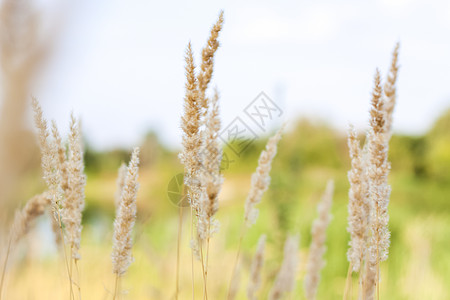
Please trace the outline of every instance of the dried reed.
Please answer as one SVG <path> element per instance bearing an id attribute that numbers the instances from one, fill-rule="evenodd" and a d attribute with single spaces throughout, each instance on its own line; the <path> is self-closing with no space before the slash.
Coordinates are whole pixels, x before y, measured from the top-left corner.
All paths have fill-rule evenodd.
<path id="1" fill-rule="evenodd" d="M 217 89 L 211 102 L 210 109 L 205 124 L 205 129 L 203 132 L 203 138 L 202 149 L 200 155 L 201 161 L 200 178 L 202 190 L 201 198 L 200 213 L 198 223 L 198 230 L 200 239 L 203 240 L 209 239 L 218 228 L 219 224 L 214 218 L 219 206 L 218 197 L 223 181 L 223 177 L 220 171 L 222 156 L 222 150 L 220 146 L 219 137 L 220 126 L 219 109 L 218 101 L 219 97 Z"/>
<path id="2" fill-rule="evenodd" d="M 348 173 L 348 178 L 350 183 L 348 211 L 348 225 L 347 229 L 351 237 L 347 254 L 348 262 L 349 260 L 353 272 L 359 272 L 364 258 L 364 251 L 366 246 L 368 235 L 368 229 L 370 209 L 370 203 L 368 197 L 368 185 L 363 155 L 355 129 L 351 125 L 348 135 L 348 144 L 350 152 L 351 164 L 351 169 Z"/>
<path id="3" fill-rule="evenodd" d="M 68 182 L 67 190 L 65 194 L 66 198 L 62 206 L 62 210 L 63 222 L 65 226 L 68 237 L 68 242 L 71 248 L 71 256 L 75 261 L 80 259 L 79 251 L 80 245 L 82 227 L 81 223 L 85 197 L 84 193 L 84 189 L 86 182 L 86 177 L 84 173 L 83 148 L 81 133 L 80 122 L 78 122 L 72 114 L 71 119 L 69 139 L 69 152 L 67 164 Z"/>
<path id="4" fill-rule="evenodd" d="M 207 41 L 207 45 L 203 48 L 202 53 L 202 61 L 198 78 L 199 103 L 201 108 L 203 108 L 203 113 L 205 116 L 208 110 L 207 108 L 209 104 L 206 95 L 206 91 L 211 80 L 213 74 L 214 62 L 214 56 L 216 52 L 220 45 L 218 38 L 219 34 L 222 29 L 223 24 L 224 20 L 223 16 L 224 14 L 222 10 L 219 15 L 218 19 L 211 29 L 209 37 Z"/>
<path id="5" fill-rule="evenodd" d="M 134 148 L 127 170 L 127 174 L 121 195 L 120 203 L 114 223 L 113 248 L 112 254 L 113 272 L 118 276 L 124 275 L 132 261 L 132 255 L 131 251 L 132 247 L 132 231 L 135 223 L 137 206 L 136 205 L 136 199 L 139 186 L 138 180 L 139 148 Z"/>
<path id="6" fill-rule="evenodd" d="M 369 189 L 369 195 L 372 207 L 371 211 L 370 238 L 370 243 L 366 259 L 366 267 L 364 281 L 364 299 L 369 300 L 373 299 L 376 286 L 379 296 L 379 263 L 387 259 L 390 240 L 390 233 L 388 227 L 389 216 L 388 213 L 388 208 L 390 192 L 390 187 L 387 182 L 390 165 L 387 159 L 388 149 L 388 140 L 386 118 L 386 112 L 382 96 L 381 78 L 378 69 L 375 75 L 375 84 L 372 96 L 370 115 L 370 130 L 368 134 L 368 139 L 369 159 L 368 163 Z"/>
<path id="7" fill-rule="evenodd" d="M 261 154 L 259 158 L 257 170 L 252 174 L 251 181 L 251 187 L 247 198 L 245 204 L 245 212 L 244 217 L 246 225 L 249 227 L 255 223 L 258 216 L 259 211 L 255 206 L 261 202 L 262 197 L 264 193 L 268 188 L 270 184 L 270 177 L 269 175 L 271 168 L 272 161 L 276 154 L 277 150 L 277 144 L 281 138 L 281 134 L 283 129 L 283 127 L 278 130 L 278 132 L 272 137 L 271 137 L 267 143 L 266 148 Z"/>
<path id="8" fill-rule="evenodd" d="M 299 235 L 289 236 L 286 240 L 284 247 L 284 256 L 282 264 L 280 269 L 278 273 L 273 286 L 269 293 L 268 300 L 275 300 L 282 299 L 286 294 L 290 293 L 294 289 L 295 283 L 295 279 L 297 271 L 298 263 L 298 255 Z"/>
<path id="9" fill-rule="evenodd" d="M 256 252 L 253 259 L 250 269 L 250 275 L 249 284 L 247 290 L 247 296 L 249 300 L 255 300 L 257 299 L 256 295 L 255 295 L 261 286 L 261 277 L 262 269 L 264 262 L 264 254 L 266 238 L 266 235 L 262 235 L 259 239 Z"/>
<path id="10" fill-rule="evenodd" d="M 394 49 L 392 54 L 392 58 L 389 72 L 386 81 L 384 85 L 385 104 L 386 118 L 386 131 L 389 136 L 392 134 L 392 130 L 393 114 L 396 102 L 396 84 L 398 73 L 399 66 L 398 63 L 398 57 L 399 53 L 400 43 L 397 43 Z"/>
<path id="11" fill-rule="evenodd" d="M 326 250 L 325 242 L 326 240 L 326 230 L 331 219 L 330 209 L 331 211 L 334 187 L 334 183 L 331 179 L 327 184 L 326 190 L 322 197 L 322 199 L 317 208 L 318 212 L 318 218 L 313 222 L 312 229 L 312 240 L 309 252 L 309 256 L 307 264 L 307 271 L 304 283 L 305 293 L 305 297 L 309 300 L 317 299 L 316 298 L 317 291 L 320 279 L 320 271 L 325 266 L 325 262 L 323 256 Z"/>

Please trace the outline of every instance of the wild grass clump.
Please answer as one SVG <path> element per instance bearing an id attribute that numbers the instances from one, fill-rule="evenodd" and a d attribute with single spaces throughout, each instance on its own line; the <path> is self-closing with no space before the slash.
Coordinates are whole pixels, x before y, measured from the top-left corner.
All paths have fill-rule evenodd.
<path id="1" fill-rule="evenodd" d="M 218 299 L 210 287 L 211 278 L 210 267 L 212 238 L 219 229 L 218 213 L 224 177 L 221 168 L 223 151 L 219 138 L 221 129 L 219 92 L 210 88 L 215 68 L 214 59 L 220 44 L 219 37 L 224 21 L 224 16 L 221 12 L 201 53 L 201 62 L 198 70 L 195 64 L 193 47 L 188 42 L 185 58 L 186 79 L 183 114 L 181 118 L 182 146 L 179 158 L 184 168 L 184 190 L 190 206 L 189 237 L 191 248 L 183 247 L 183 207 L 179 208 L 178 232 L 174 299 L 180 298 L 180 269 L 190 268 L 192 299 Z M 352 299 L 352 272 L 358 273 L 358 299 L 370 300 L 380 296 L 380 263 L 387 260 L 390 243 L 389 218 L 388 209 L 390 194 L 388 179 L 390 168 L 388 157 L 389 142 L 392 132 L 392 119 L 396 98 L 396 83 L 398 68 L 398 44 L 394 51 L 389 74 L 383 88 L 381 76 L 378 70 L 375 75 L 369 120 L 370 127 L 362 148 L 354 127 L 350 128 L 348 138 L 351 166 L 348 176 L 349 183 L 348 228 L 350 239 L 347 257 L 349 264 L 347 283 L 342 288 L 345 299 Z M 41 156 L 42 175 L 47 189 L 29 200 L 23 208 L 16 213 L 11 228 L 7 255 L 3 268 L 0 290 L 0 299 L 9 254 L 20 239 L 28 233 L 34 220 L 50 207 L 55 237 L 60 243 L 69 285 L 69 299 L 81 298 L 82 292 L 78 262 L 81 258 L 82 217 L 85 204 L 85 190 L 87 179 L 85 174 L 84 149 L 80 119 L 71 114 L 69 135 L 65 144 L 54 121 L 49 126 L 39 102 L 33 97 L 32 104 Z M 134 240 L 133 232 L 138 212 L 137 197 L 139 186 L 139 148 L 134 148 L 128 165 L 122 164 L 119 169 L 116 182 L 117 190 L 110 204 L 115 203 L 116 216 L 112 228 L 112 273 L 115 278 L 114 289 L 109 293 L 114 300 L 123 297 L 121 281 L 134 260 L 132 252 Z M 285 299 L 293 296 L 300 274 L 300 234 L 293 232 L 287 238 L 284 245 L 283 259 L 269 275 L 265 268 L 265 247 L 273 241 L 268 238 L 269 231 L 259 239 L 251 264 L 246 294 L 249 299 Z M 266 146 L 259 156 L 257 168 L 252 175 L 247 198 L 242 200 L 241 231 L 233 237 L 238 244 L 233 264 L 227 266 L 232 276 L 222 272 L 222 278 L 212 278 L 226 283 L 227 289 L 221 293 L 226 294 L 228 299 L 234 299 L 239 295 L 241 276 L 246 274 L 246 262 L 242 258 L 242 243 L 251 227 L 258 221 L 258 208 L 270 186 L 271 179 L 270 174 L 284 129 L 283 125 L 267 142 Z M 335 181 L 330 180 L 317 207 L 318 216 L 311 226 L 311 242 L 306 263 L 303 290 L 306 299 L 310 300 L 318 298 L 321 272 L 325 265 L 327 230 L 330 223 Z M 195 266 L 201 269 L 202 296 L 196 295 Z M 183 251 L 190 252 L 190 263 L 180 264 Z M 261 289 L 264 278 L 270 278 L 270 290 Z"/>

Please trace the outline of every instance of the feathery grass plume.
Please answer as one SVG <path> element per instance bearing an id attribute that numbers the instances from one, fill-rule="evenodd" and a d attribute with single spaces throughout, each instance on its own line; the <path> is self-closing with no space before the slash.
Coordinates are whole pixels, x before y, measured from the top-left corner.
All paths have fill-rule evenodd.
<path id="1" fill-rule="evenodd" d="M 35 196 L 28 200 L 24 207 L 16 212 L 11 228 L 12 240 L 12 244 L 16 243 L 24 236 L 28 233 L 31 227 L 32 222 L 38 217 L 44 213 L 46 208 L 50 203 L 50 196 L 48 192 L 43 193 Z"/>
<path id="2" fill-rule="evenodd" d="M 132 230 L 135 223 L 137 207 L 136 204 L 137 193 L 139 186 L 138 180 L 139 148 L 135 147 L 133 151 L 128 167 L 127 174 L 120 201 L 120 205 L 114 223 L 113 248 L 112 254 L 113 272 L 119 277 L 125 273 L 132 262 L 132 255 L 131 251 L 132 247 Z"/>
<path id="3" fill-rule="evenodd" d="M 366 172 L 363 159 L 363 153 L 355 130 L 353 126 L 350 126 L 348 136 L 348 144 L 351 161 L 351 169 L 348 173 L 348 177 L 350 184 L 348 210 L 348 225 L 347 230 L 350 234 L 351 238 L 349 244 L 349 248 L 347 253 L 347 257 L 352 267 L 352 271 L 359 272 L 362 263 L 364 259 L 364 252 L 368 236 L 368 232 L 370 208 L 370 203 L 368 200 L 368 186 Z"/>
<path id="4" fill-rule="evenodd" d="M 35 196 L 28 201 L 22 210 L 16 211 L 10 230 L 10 235 L 8 245 L 6 249 L 5 259 L 4 260 L 0 277 L 0 299 L 2 299 L 3 285 L 6 273 L 8 261 L 11 251 L 19 240 L 28 233 L 32 223 L 36 218 L 44 213 L 46 206 L 50 204 L 50 198 L 48 193 L 44 192 L 42 194 Z"/>
<path id="5" fill-rule="evenodd" d="M 244 217 L 246 225 L 249 227 L 255 223 L 259 212 L 257 208 L 254 207 L 261 202 L 262 197 L 264 193 L 268 188 L 270 183 L 270 177 L 269 175 L 271 168 L 272 161 L 276 154 L 277 150 L 277 144 L 281 138 L 281 134 L 284 127 L 282 126 L 275 135 L 270 138 L 267 143 L 266 148 L 261 154 L 258 162 L 258 166 L 256 170 L 252 175 L 251 180 L 251 187 L 247 198 L 245 204 L 245 213 Z"/>
<path id="6" fill-rule="evenodd" d="M 63 189 L 58 187 L 60 177 L 66 178 L 58 175 L 54 172 L 59 169 L 62 173 L 66 169 L 65 154 L 61 157 L 63 151 L 61 151 L 62 145 L 62 141 L 55 123 L 52 121 L 52 132 L 54 140 L 53 147 L 51 145 L 49 140 L 49 134 L 47 126 L 47 122 L 43 116 L 42 108 L 41 108 L 37 99 L 33 97 L 32 100 L 32 105 L 34 113 L 35 125 L 38 130 L 39 145 L 41 150 L 41 166 L 43 171 L 44 179 L 48 187 L 51 201 L 50 205 L 51 209 L 51 222 L 52 230 L 54 233 L 56 245 L 61 245 L 62 241 L 62 237 L 60 219 L 57 215 L 59 208 L 57 201 L 62 199 L 62 195 Z M 58 190 L 60 196 L 58 198 Z"/>
<path id="7" fill-rule="evenodd" d="M 326 230 L 331 219 L 331 214 L 330 214 L 332 203 L 334 188 L 334 184 L 333 180 L 329 180 L 327 184 L 326 189 L 317 208 L 318 214 L 318 218 L 313 222 L 312 229 L 312 240 L 309 252 L 308 262 L 306 267 L 307 271 L 304 283 L 305 295 L 308 300 L 311 300 L 316 298 L 317 291 L 320 280 L 320 270 L 324 267 L 325 263 L 323 256 L 326 250 L 325 242 L 326 240 Z"/>
<path id="8" fill-rule="evenodd" d="M 383 107 L 384 104 L 381 97 L 381 89 L 379 72 L 377 72 L 375 83 L 376 86 L 374 90 L 372 101 L 370 127 L 368 144 L 369 146 L 369 166 L 368 170 L 369 182 L 369 193 L 372 204 L 371 227 L 372 233 L 373 245 L 377 245 L 380 261 L 386 260 L 388 256 L 388 250 L 390 242 L 390 233 L 388 229 L 388 220 L 389 222 L 388 208 L 390 192 L 390 187 L 387 182 L 390 169 L 390 164 L 388 161 L 388 141 L 385 135 L 387 129 L 385 120 L 386 116 Z"/>
<path id="9" fill-rule="evenodd" d="M 204 108 L 203 113 L 206 114 L 207 112 L 208 102 L 206 96 L 206 90 L 211 80 L 213 74 L 214 60 L 214 56 L 220 44 L 218 40 L 218 37 L 223 25 L 224 20 L 223 15 L 223 11 L 221 11 L 217 21 L 212 28 L 208 39 L 207 44 L 202 51 L 202 62 L 200 68 L 200 72 L 198 76 L 199 99 L 200 107 Z"/>
<path id="10" fill-rule="evenodd" d="M 280 269 L 278 273 L 273 286 L 269 293 L 268 300 L 276 300 L 281 299 L 285 294 L 289 293 L 294 289 L 295 283 L 295 279 L 297 271 L 298 263 L 298 257 L 299 235 L 296 235 L 287 237 L 284 247 L 284 256 L 282 264 Z"/>
<path id="11" fill-rule="evenodd" d="M 218 196 L 220 192 L 223 181 L 223 177 L 220 171 L 222 156 L 222 150 L 219 141 L 220 122 L 219 113 L 219 106 L 218 102 L 219 96 L 217 89 L 211 102 L 210 110 L 205 123 L 205 128 L 202 133 L 203 137 L 202 149 L 200 155 L 201 166 L 200 173 L 200 178 L 202 189 L 202 193 L 199 218 L 198 223 L 198 230 L 200 239 L 204 240 L 211 237 L 214 232 L 218 230 L 219 223 L 214 217 L 218 209 Z"/>
<path id="12" fill-rule="evenodd" d="M 388 135 L 391 135 L 392 131 L 393 112 L 395 107 L 396 99 L 396 84 L 398 71 L 399 67 L 398 63 L 398 59 L 400 43 L 397 43 L 392 54 L 392 58 L 389 72 L 386 81 L 384 85 L 385 105 L 386 117 L 386 131 Z"/>
<path id="13" fill-rule="evenodd" d="M 116 191 L 114 201 L 115 199 L 115 206 L 117 210 L 120 206 L 120 201 L 122 192 L 127 174 L 127 165 L 124 163 L 122 163 L 118 170 L 118 176 L 116 181 L 117 189 Z"/>
<path id="14" fill-rule="evenodd" d="M 51 130 L 52 132 L 52 136 L 54 141 L 58 156 L 57 164 L 57 168 L 60 174 L 61 180 L 61 187 L 64 193 L 67 193 L 69 187 L 69 183 L 67 167 L 67 162 L 66 149 L 63 143 L 57 127 L 56 123 L 53 119 L 52 122 L 52 126 Z"/>
<path id="15" fill-rule="evenodd" d="M 86 183 L 86 177 L 84 173 L 83 151 L 83 147 L 80 124 L 72 113 L 71 118 L 69 140 L 69 152 L 67 164 L 68 182 L 65 201 L 63 203 L 62 216 L 68 238 L 68 242 L 71 248 L 72 258 L 76 260 L 80 259 L 79 251 L 80 245 L 82 225 L 81 224 L 85 198 L 84 191 Z"/>
<path id="16" fill-rule="evenodd" d="M 34 112 L 34 119 L 39 135 L 39 141 L 41 152 L 41 165 L 43 172 L 43 177 L 48 187 L 50 198 L 53 217 L 58 225 L 60 230 L 61 244 L 64 247 L 64 237 L 62 227 L 61 208 L 63 204 L 64 194 L 61 185 L 61 179 L 60 172 L 58 169 L 58 151 L 56 143 L 48 140 L 49 134 L 47 127 L 47 122 L 43 117 L 42 110 L 37 100 L 33 97 L 32 104 Z M 65 247 L 63 250 L 70 287 L 70 296 L 74 298 L 72 283 L 73 285 L 72 275 L 69 266 Z"/>
<path id="17" fill-rule="evenodd" d="M 379 263 L 387 259 L 390 240 L 390 233 L 388 227 L 389 217 L 388 212 L 388 208 L 390 192 L 390 187 L 387 182 L 390 165 L 387 159 L 388 151 L 388 141 L 386 123 L 386 113 L 382 96 L 381 78 L 378 69 L 375 75 L 375 84 L 372 96 L 370 115 L 370 130 L 368 133 L 368 164 L 369 194 L 371 205 L 370 245 L 367 250 L 366 259 L 366 265 L 364 281 L 364 299 L 369 300 L 373 299 L 375 288 L 379 282 Z"/>
<path id="18" fill-rule="evenodd" d="M 55 219 L 59 220 L 57 216 L 63 197 L 61 186 L 61 179 L 58 170 L 58 155 L 55 143 L 52 143 L 48 140 L 49 134 L 46 120 L 44 119 L 42 110 L 36 98 L 32 98 L 32 105 L 34 112 L 34 117 L 35 125 L 38 130 L 40 150 L 41 150 L 41 165 L 43 173 L 43 177 L 49 189 L 51 200 L 51 205 Z"/>
<path id="19" fill-rule="evenodd" d="M 266 238 L 266 235 L 261 235 L 258 242 L 257 249 L 252 262 L 250 270 L 250 277 L 249 284 L 247 290 L 247 296 L 249 300 L 257 300 L 256 295 L 255 295 L 261 286 L 261 275 L 262 269 L 264 262 L 264 254 Z"/>
<path id="20" fill-rule="evenodd" d="M 64 195 L 62 196 L 65 197 L 68 191 L 69 186 L 69 182 L 67 168 L 67 160 L 66 149 L 63 143 L 55 121 L 53 119 L 51 128 L 54 145 L 57 153 L 57 161 L 55 166 L 59 173 L 60 179 L 61 191 Z M 54 233 L 55 241 L 56 245 L 60 245 L 62 241 L 59 221 L 55 218 L 51 218 L 51 222 L 52 230 Z"/>
<path id="21" fill-rule="evenodd" d="M 198 94 L 198 83 L 195 74 L 195 68 L 191 44 L 189 43 L 186 51 L 186 55 L 185 59 L 186 65 L 185 67 L 186 77 L 184 105 L 184 114 L 182 117 L 181 127 L 183 131 L 182 144 L 183 148 L 181 153 L 179 154 L 179 158 L 185 169 L 184 183 L 188 188 L 188 197 L 190 205 L 195 212 L 198 212 L 198 205 L 200 194 L 200 186 L 197 177 L 199 173 L 199 157 L 200 157 L 199 153 L 201 145 L 200 124 L 200 112 Z"/>

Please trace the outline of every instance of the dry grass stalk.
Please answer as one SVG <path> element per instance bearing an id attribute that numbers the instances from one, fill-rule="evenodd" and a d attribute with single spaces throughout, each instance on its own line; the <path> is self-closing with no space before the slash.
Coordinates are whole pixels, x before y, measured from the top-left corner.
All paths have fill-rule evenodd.
<path id="1" fill-rule="evenodd" d="M 295 279 L 297 271 L 298 263 L 298 257 L 299 235 L 289 236 L 286 241 L 284 247 L 284 256 L 282 264 L 280 269 L 278 273 L 273 286 L 269 293 L 268 300 L 275 300 L 282 299 L 284 295 L 290 293 L 294 289 L 295 283 Z"/>
<path id="2" fill-rule="evenodd" d="M 188 187 L 188 198 L 192 209 L 197 212 L 198 210 L 198 201 L 200 194 L 199 182 L 198 182 L 197 178 L 200 166 L 199 161 L 201 144 L 200 125 L 200 113 L 198 95 L 198 83 L 195 74 L 195 68 L 192 50 L 189 42 L 186 52 L 185 62 L 186 61 L 186 80 L 185 90 L 186 88 L 184 103 L 184 114 L 182 117 L 181 127 L 183 131 L 182 143 L 183 149 L 179 156 L 181 162 L 184 166 L 185 170 L 184 184 Z"/>
<path id="3" fill-rule="evenodd" d="M 257 300 L 256 294 L 261 286 L 261 277 L 262 269 L 264 262 L 264 254 L 266 238 L 266 235 L 262 235 L 259 239 L 256 252 L 253 259 L 250 270 L 250 277 L 249 284 L 247 290 L 247 296 L 249 300 Z"/>
<path id="4" fill-rule="evenodd" d="M 45 212 L 46 207 L 50 204 L 51 200 L 48 192 L 44 192 L 31 198 L 21 210 L 16 211 L 11 227 L 9 240 L 3 265 L 1 277 L 0 282 L 0 300 L 2 297 L 3 285 L 7 267 L 8 260 L 10 255 L 11 251 L 21 238 L 25 236 L 29 231 L 34 220 Z"/>
<path id="5" fill-rule="evenodd" d="M 348 225 L 347 229 L 351 237 L 349 244 L 350 247 L 347 253 L 347 257 L 352 267 L 352 271 L 359 272 L 359 271 L 364 259 L 364 249 L 365 251 L 368 236 L 368 232 L 370 208 L 370 203 L 368 197 L 368 185 L 365 167 L 363 157 L 363 153 L 355 130 L 352 125 L 349 130 L 348 139 L 348 143 L 351 161 L 351 169 L 348 173 L 348 178 L 350 183 L 348 211 Z"/>
<path id="6" fill-rule="evenodd" d="M 70 297 L 74 298 L 72 275 L 69 265 L 65 248 L 64 237 L 62 226 L 62 219 L 61 208 L 63 204 L 64 196 L 64 192 L 61 187 L 61 179 L 58 161 L 58 147 L 56 143 L 48 140 L 49 134 L 46 121 L 43 116 L 42 110 L 37 100 L 33 97 L 32 104 L 34 112 L 34 118 L 35 124 L 38 130 L 39 141 L 41 152 L 41 165 L 43 172 L 43 177 L 48 187 L 50 198 L 53 217 L 55 220 L 53 224 L 56 223 L 59 225 L 59 231 L 62 241 L 64 257 L 69 279 L 70 289 Z"/>
<path id="7" fill-rule="evenodd" d="M 370 115 L 370 130 L 368 134 L 368 139 L 369 159 L 368 163 L 369 189 L 369 194 L 372 207 L 371 211 L 370 240 L 370 245 L 367 251 L 364 284 L 363 299 L 370 300 L 374 298 L 375 287 L 379 287 L 379 263 L 387 259 L 390 240 L 390 233 L 388 227 L 389 216 L 388 213 L 388 208 L 390 192 L 390 187 L 387 182 L 390 165 L 387 159 L 388 149 L 388 139 L 386 119 L 386 112 L 382 96 L 381 78 L 378 69 L 375 75 L 375 84 L 372 96 Z"/>
<path id="8" fill-rule="evenodd" d="M 201 194 L 200 184 L 197 178 L 200 166 L 199 161 L 200 157 L 199 153 L 201 145 L 200 120 L 201 115 L 198 94 L 198 82 L 195 73 L 195 65 L 190 42 L 186 50 L 185 61 L 185 70 L 186 78 L 184 104 L 184 114 L 181 119 L 181 127 L 183 131 L 182 142 L 182 150 L 178 157 L 184 166 L 184 183 L 186 187 L 187 195 L 191 211 L 191 247 L 192 251 L 191 259 L 192 281 L 192 293 L 194 293 L 194 256 L 199 257 L 197 241 L 193 239 L 194 221 L 194 214 L 198 215 L 199 203 L 199 198 Z M 178 299 L 178 284 L 177 282 L 175 298 Z M 176 282 L 180 281 L 177 276 Z M 177 248 L 181 247 L 178 243 Z M 179 274 L 178 268 L 176 273 Z M 178 222 L 182 222 L 181 218 Z"/>
<path id="9" fill-rule="evenodd" d="M 220 171 L 222 156 L 222 150 L 220 146 L 219 137 L 220 126 L 219 109 L 218 101 L 219 97 L 217 89 L 211 102 L 210 109 L 208 113 L 203 134 L 203 139 L 201 155 L 201 163 L 200 178 L 202 189 L 202 193 L 200 209 L 200 213 L 198 221 L 198 228 L 199 236 L 201 240 L 209 239 L 214 232 L 218 230 L 219 222 L 214 218 L 219 206 L 218 196 L 220 192 L 223 181 L 223 177 Z"/>
<path id="10" fill-rule="evenodd" d="M 264 192 L 268 189 L 270 182 L 270 178 L 269 174 L 271 169 L 271 165 L 277 151 L 277 144 L 281 138 L 281 134 L 285 126 L 282 126 L 275 135 L 268 140 L 265 150 L 262 151 L 258 161 L 258 166 L 256 170 L 252 175 L 251 180 L 251 187 L 244 206 L 244 222 L 241 230 L 238 247 L 234 264 L 229 290 L 231 289 L 231 284 L 235 279 L 237 268 L 239 261 L 242 243 L 246 232 L 246 229 L 255 223 L 259 212 L 255 206 L 260 203 Z"/>
<path id="11" fill-rule="evenodd" d="M 46 207 L 50 205 L 50 196 L 48 192 L 43 193 L 35 196 L 28 200 L 24 207 L 20 210 L 16 212 L 11 228 L 12 240 L 12 244 L 16 244 L 20 239 L 28 233 L 34 220 L 45 212 Z"/>
<path id="12" fill-rule="evenodd" d="M 392 58 L 389 72 L 386 81 L 384 85 L 385 105 L 386 115 L 386 128 L 387 134 L 392 135 L 392 128 L 393 112 L 395 107 L 396 101 L 396 84 L 399 66 L 398 63 L 399 48 L 401 44 L 397 43 L 392 54 Z"/>
<path id="13" fill-rule="evenodd" d="M 127 174 L 127 165 L 124 163 L 122 163 L 118 170 L 118 176 L 116 181 L 116 185 L 117 187 L 114 200 L 115 202 L 115 207 L 118 208 L 120 207 L 120 201 L 122 192 L 124 187 L 125 181 Z"/>
<path id="14" fill-rule="evenodd" d="M 132 255 L 131 251 L 132 247 L 132 231 L 135 223 L 137 208 L 136 203 L 137 193 L 139 186 L 138 180 L 139 148 L 134 148 L 129 165 L 128 166 L 127 174 L 121 195 L 120 204 L 114 223 L 113 248 L 112 254 L 113 272 L 119 277 L 125 273 L 132 262 Z"/>
<path id="15" fill-rule="evenodd" d="M 67 168 L 68 163 L 67 160 L 66 149 L 63 143 L 57 127 L 56 122 L 52 119 L 52 126 L 51 131 L 57 153 L 57 167 L 61 180 L 61 187 L 63 192 L 66 193 L 69 188 L 69 180 Z"/>
<path id="16" fill-rule="evenodd" d="M 309 252 L 309 256 L 306 268 L 307 270 L 304 285 L 305 291 L 305 295 L 308 300 L 311 300 L 316 298 L 317 291 L 320 280 L 320 270 L 324 267 L 325 263 L 323 256 L 326 250 L 325 242 L 326 240 L 326 230 L 331 219 L 331 214 L 330 214 L 332 203 L 334 188 L 334 181 L 328 181 L 326 189 L 318 206 L 318 217 L 314 222 L 312 228 L 312 240 Z"/>
<path id="17" fill-rule="evenodd" d="M 84 201 L 85 199 L 84 190 L 86 183 L 86 177 L 84 173 L 83 150 L 83 146 L 81 134 L 80 122 L 78 122 L 72 114 L 71 119 L 69 139 L 69 152 L 67 164 L 68 184 L 65 194 L 66 197 L 62 207 L 62 219 L 65 226 L 68 237 L 68 243 L 70 244 L 72 257 L 75 261 L 80 259 L 79 253 L 82 225 L 81 226 L 82 217 L 82 212 L 84 208 Z"/>
<path id="18" fill-rule="evenodd" d="M 206 116 L 205 127 L 202 133 L 202 149 L 200 155 L 201 164 L 200 175 L 201 193 L 198 221 L 197 227 L 199 240 L 206 240 L 206 256 L 204 264 L 205 276 L 205 289 L 208 271 L 209 249 L 210 239 L 214 233 L 218 231 L 220 223 L 215 219 L 215 215 L 219 207 L 219 195 L 223 181 L 223 177 L 221 173 L 222 150 L 220 146 L 219 137 L 220 126 L 219 109 L 219 95 L 216 89 L 214 96 L 211 100 L 208 113 Z M 205 296 L 207 294 L 205 290 Z"/>
<path id="19" fill-rule="evenodd" d="M 270 184 L 270 177 L 269 175 L 271 168 L 272 161 L 276 154 L 277 150 L 277 145 L 281 137 L 281 135 L 283 128 L 282 126 L 274 136 L 269 139 L 267 143 L 266 148 L 261 154 L 259 158 L 257 170 L 252 174 L 251 181 L 251 187 L 247 198 L 245 204 L 245 212 L 244 217 L 246 225 L 249 227 L 255 223 L 259 212 L 257 208 L 254 207 L 261 202 L 262 197 L 264 193 L 268 188 Z"/>
<path id="20" fill-rule="evenodd" d="M 60 221 L 57 215 L 59 213 L 61 202 L 63 198 L 63 192 L 61 188 L 61 178 L 58 169 L 58 156 L 56 144 L 49 141 L 49 134 L 46 120 L 44 119 L 42 110 L 37 100 L 33 97 L 32 104 L 34 112 L 34 117 L 35 125 L 38 130 L 38 136 L 41 153 L 41 165 L 43 172 L 43 177 L 48 187 L 51 198 L 51 204 L 54 216 L 60 224 Z"/>
<path id="21" fill-rule="evenodd" d="M 200 72 L 198 76 L 199 104 L 203 109 L 204 116 L 208 110 L 207 108 L 209 104 L 206 95 L 206 91 L 211 80 L 213 74 L 214 62 L 214 56 L 220 44 L 218 40 L 218 37 L 223 25 L 224 20 L 223 15 L 223 11 L 221 11 L 218 18 L 217 22 L 213 26 L 210 33 L 210 37 L 208 38 L 207 45 L 203 48 L 202 53 L 202 62 L 200 68 Z"/>
<path id="22" fill-rule="evenodd" d="M 57 157 L 56 168 L 59 172 L 61 189 L 59 190 L 65 195 L 68 191 L 69 185 L 69 181 L 67 169 L 67 161 L 66 148 L 63 143 L 57 127 L 56 122 L 52 119 L 52 126 L 51 130 L 55 148 L 57 153 Z M 60 245 L 62 241 L 60 226 L 59 222 L 57 218 L 51 218 L 51 223 L 52 229 L 54 233 L 55 241 L 56 245 Z"/>
<path id="23" fill-rule="evenodd" d="M 67 161 L 66 148 L 64 145 L 56 124 L 56 123 L 53 119 L 51 128 L 54 145 L 57 153 L 57 160 L 55 163 L 56 168 L 59 173 L 61 189 L 59 190 L 64 194 L 64 198 L 68 190 L 69 186 L 69 182 L 67 168 Z M 60 245 L 62 241 L 61 234 L 60 226 L 59 222 L 57 218 L 51 218 L 51 223 L 52 229 L 54 233 L 55 241 L 56 245 Z"/>

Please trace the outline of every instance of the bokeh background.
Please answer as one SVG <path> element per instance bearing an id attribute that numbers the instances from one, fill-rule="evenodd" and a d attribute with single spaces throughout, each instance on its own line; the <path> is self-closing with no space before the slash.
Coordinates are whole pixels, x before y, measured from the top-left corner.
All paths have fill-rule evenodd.
<path id="1" fill-rule="evenodd" d="M 250 184 L 250 178 L 268 136 L 286 121 L 287 127 L 271 172 L 272 182 L 262 201 L 260 218 L 244 241 L 242 255 L 242 281 L 238 299 L 244 299 L 250 260 L 260 233 L 268 236 L 267 256 L 260 297 L 265 298 L 279 267 L 286 234 L 301 233 L 301 257 L 294 299 L 302 299 L 304 269 L 316 207 L 328 179 L 333 178 L 336 184 L 332 222 L 328 230 L 326 264 L 317 299 L 335 299 L 342 296 L 348 266 L 346 254 L 349 237 L 346 230 L 349 158 L 345 131 L 351 122 L 365 138 L 372 81 L 376 66 L 386 75 L 395 42 L 400 42 L 400 71 L 397 86 L 398 95 L 389 154 L 392 170 L 389 180 L 392 187 L 390 210 L 391 247 L 389 260 L 382 265 L 382 299 L 449 299 L 450 295 L 450 124 L 450 3 L 446 1 L 393 0 L 363 1 L 215 1 L 150 2 L 146 1 L 79 1 L 72 3 L 44 0 L 3 0 L 1 13 L 0 190 L 2 249 L 12 214 L 32 196 L 45 190 L 39 165 L 40 159 L 31 119 L 31 94 L 41 102 L 46 117 L 56 121 L 63 134 L 67 134 L 70 112 L 81 117 L 86 148 L 85 157 L 87 180 L 80 267 L 83 299 L 110 299 L 113 286 L 110 257 L 116 174 L 120 163 L 127 162 L 132 146 L 142 146 L 138 218 L 135 234 L 134 262 L 124 280 L 125 299 L 170 299 L 174 294 L 178 209 L 169 198 L 170 182 L 184 170 L 177 157 L 181 144 L 180 118 L 183 110 L 184 80 L 184 53 L 187 43 L 191 40 L 198 61 L 210 28 L 222 8 L 225 13 L 225 25 L 220 37 L 221 47 L 216 55 L 213 83 L 221 93 L 220 104 L 223 129 L 239 116 L 258 137 L 238 156 L 224 143 L 226 158 L 223 163 L 225 182 L 220 198 L 219 220 L 222 227 L 211 243 L 210 292 L 217 299 L 224 299 L 238 242 L 244 203 Z M 54 243 L 48 215 L 38 218 L 35 227 L 16 249 L 7 269 L 5 299 L 64 299 L 67 294 L 63 260 Z M 261 129 L 243 111 L 263 91 L 283 111 Z M 189 221 L 186 215 L 182 246 L 181 300 L 191 297 L 190 278 Z M 198 267 L 196 282 L 200 291 L 202 281 Z"/>

